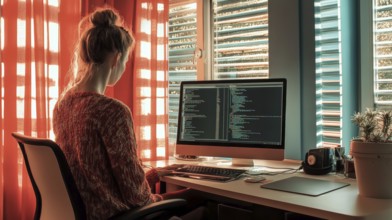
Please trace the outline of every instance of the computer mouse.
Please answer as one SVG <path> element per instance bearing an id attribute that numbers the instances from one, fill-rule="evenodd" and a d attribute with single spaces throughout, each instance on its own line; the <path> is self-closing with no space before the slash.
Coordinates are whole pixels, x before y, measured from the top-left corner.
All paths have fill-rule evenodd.
<path id="1" fill-rule="evenodd" d="M 263 181 L 267 179 L 266 178 L 262 176 L 255 176 L 251 177 L 246 177 L 244 180 L 245 182 L 250 183 L 258 183 Z"/>

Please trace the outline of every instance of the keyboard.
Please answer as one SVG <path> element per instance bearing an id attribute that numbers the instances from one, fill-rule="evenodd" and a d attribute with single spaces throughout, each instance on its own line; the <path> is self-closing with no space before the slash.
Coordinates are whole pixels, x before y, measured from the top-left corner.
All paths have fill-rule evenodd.
<path id="1" fill-rule="evenodd" d="M 248 170 L 240 169 L 227 168 L 217 167 L 213 167 L 197 165 L 179 164 L 175 164 L 166 167 L 165 170 L 172 170 L 172 175 L 185 177 L 199 179 L 213 180 L 218 181 L 225 182 L 235 180 L 239 178 L 243 174 Z"/>

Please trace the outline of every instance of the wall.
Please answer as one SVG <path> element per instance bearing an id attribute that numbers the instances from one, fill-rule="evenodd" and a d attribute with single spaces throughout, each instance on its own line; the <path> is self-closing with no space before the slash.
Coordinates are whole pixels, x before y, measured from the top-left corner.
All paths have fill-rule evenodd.
<path id="1" fill-rule="evenodd" d="M 269 36 L 270 78 L 287 78 L 287 96 L 286 121 L 285 158 L 292 159 L 300 159 L 302 154 L 301 125 L 301 83 L 300 54 L 299 0 L 274 0 L 269 2 Z"/>

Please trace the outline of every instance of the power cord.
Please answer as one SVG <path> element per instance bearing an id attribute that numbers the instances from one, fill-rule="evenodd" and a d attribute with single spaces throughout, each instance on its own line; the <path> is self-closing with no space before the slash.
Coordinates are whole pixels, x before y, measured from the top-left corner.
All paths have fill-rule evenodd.
<path id="1" fill-rule="evenodd" d="M 303 169 L 303 168 L 302 164 L 300 167 L 296 168 L 281 168 L 275 167 L 265 166 L 262 168 L 274 169 L 278 169 L 283 171 L 254 171 L 250 170 L 245 173 L 246 174 L 251 176 L 256 175 L 267 175 L 271 176 L 276 175 L 288 173 L 290 174 L 295 173 Z"/>

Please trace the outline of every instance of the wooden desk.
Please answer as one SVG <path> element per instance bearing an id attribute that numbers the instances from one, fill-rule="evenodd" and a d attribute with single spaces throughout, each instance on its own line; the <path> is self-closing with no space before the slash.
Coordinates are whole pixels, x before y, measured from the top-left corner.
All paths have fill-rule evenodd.
<path id="1" fill-rule="evenodd" d="M 189 187 L 193 189 L 228 198 L 244 202 L 265 206 L 326 219 L 392 219 L 392 200 L 366 198 L 358 195 L 356 180 L 354 179 L 345 178 L 342 174 L 331 174 L 320 176 L 308 175 L 301 172 L 293 174 L 281 174 L 274 176 L 267 176 L 267 182 L 274 181 L 293 176 L 302 176 L 304 177 L 349 183 L 351 185 L 316 197 L 260 188 L 261 183 L 247 183 L 240 179 L 232 182 L 224 183 L 170 176 L 162 179 L 167 185 L 167 191 L 175 190 L 179 187 Z M 284 167 L 299 168 L 299 161 L 284 161 L 280 162 L 274 161 L 257 161 L 255 164 L 256 167 L 270 166 L 275 167 Z M 171 163 L 185 163 L 182 161 L 171 161 Z"/>

